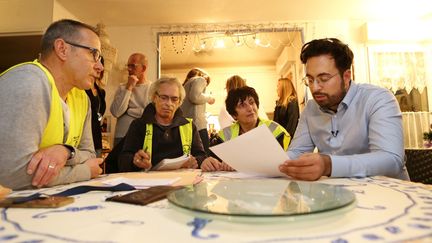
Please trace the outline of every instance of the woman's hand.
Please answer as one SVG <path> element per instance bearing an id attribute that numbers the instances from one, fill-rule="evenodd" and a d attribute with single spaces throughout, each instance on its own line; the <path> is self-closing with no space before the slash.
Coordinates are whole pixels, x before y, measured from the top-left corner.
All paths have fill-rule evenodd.
<path id="1" fill-rule="evenodd" d="M 150 169 L 151 167 L 151 158 L 150 154 L 141 149 L 136 152 L 133 158 L 133 164 L 138 167 L 144 169 Z"/>
<path id="2" fill-rule="evenodd" d="M 189 168 L 194 169 L 198 168 L 198 164 L 196 159 L 195 157 L 190 155 L 188 161 L 187 161 L 180 167 L 183 168 Z"/>

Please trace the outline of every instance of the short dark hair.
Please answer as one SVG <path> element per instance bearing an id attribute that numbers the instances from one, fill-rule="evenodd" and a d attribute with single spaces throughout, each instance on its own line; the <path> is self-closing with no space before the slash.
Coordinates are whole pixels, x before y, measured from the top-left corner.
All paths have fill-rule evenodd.
<path id="1" fill-rule="evenodd" d="M 239 88 L 230 90 L 225 101 L 226 107 L 227 110 L 230 115 L 233 116 L 237 115 L 236 108 L 237 105 L 239 101 L 244 102 L 248 97 L 252 97 L 254 100 L 258 108 L 259 108 L 259 100 L 258 95 L 253 87 L 245 86 Z"/>
<path id="2" fill-rule="evenodd" d="M 300 58 L 303 64 L 305 64 L 309 58 L 327 54 L 333 57 L 335 61 L 336 66 L 340 74 L 341 74 L 348 69 L 350 69 L 353 61 L 354 55 L 350 48 L 345 44 L 338 39 L 334 38 L 326 38 L 322 39 L 316 39 L 304 44 L 301 50 Z"/>
<path id="3" fill-rule="evenodd" d="M 84 29 L 88 29 L 95 33 L 98 37 L 99 35 L 95 27 L 86 24 L 75 20 L 67 19 L 63 19 L 54 22 L 48 27 L 45 33 L 42 38 L 41 43 L 41 55 L 43 56 L 49 54 L 53 50 L 54 42 L 57 38 L 62 38 L 69 41 L 76 41 L 80 36 L 79 30 Z"/>

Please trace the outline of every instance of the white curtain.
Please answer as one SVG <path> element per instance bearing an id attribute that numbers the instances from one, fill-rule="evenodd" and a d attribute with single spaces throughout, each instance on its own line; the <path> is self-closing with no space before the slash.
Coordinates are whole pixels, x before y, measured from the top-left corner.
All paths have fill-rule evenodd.
<path id="1" fill-rule="evenodd" d="M 379 86 L 387 88 L 395 92 L 401 89 L 405 89 L 409 94 L 413 88 L 417 88 L 421 94 L 426 86 L 427 88 L 427 78 L 425 57 L 424 52 L 373 52 L 370 60 L 371 82 Z"/>
<path id="2" fill-rule="evenodd" d="M 405 148 L 423 148 L 424 141 L 423 140 L 423 133 L 429 131 L 431 125 L 432 119 L 432 112 L 402 112 L 403 124 L 404 136 L 404 140 Z"/>

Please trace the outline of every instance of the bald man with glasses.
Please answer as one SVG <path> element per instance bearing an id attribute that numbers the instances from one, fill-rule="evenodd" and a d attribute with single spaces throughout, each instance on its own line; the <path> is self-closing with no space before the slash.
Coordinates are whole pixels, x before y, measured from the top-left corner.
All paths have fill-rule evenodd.
<path id="1" fill-rule="evenodd" d="M 86 180 L 97 177 L 102 171 L 99 165 L 103 159 L 96 158 L 91 133 L 91 115 L 89 102 L 85 90 L 90 88 L 103 70 L 101 62 L 101 44 L 97 33 L 93 27 L 77 21 L 65 19 L 51 24 L 42 38 L 40 60 L 19 64 L 0 74 L 0 116 L 2 120 L 0 124 L 0 184 L 15 190 L 69 183 Z"/>
<path id="2" fill-rule="evenodd" d="M 148 93 L 151 82 L 146 77 L 146 72 L 148 65 L 148 61 L 145 55 L 141 53 L 135 53 L 130 56 L 126 65 L 128 72 L 128 78 L 127 82 L 120 84 L 116 92 L 112 103 L 110 109 L 111 112 L 117 119 L 114 138 L 114 145 L 117 145 L 125 135 L 132 121 L 137 118 L 141 117 L 145 107 L 149 104 L 148 97 Z"/>

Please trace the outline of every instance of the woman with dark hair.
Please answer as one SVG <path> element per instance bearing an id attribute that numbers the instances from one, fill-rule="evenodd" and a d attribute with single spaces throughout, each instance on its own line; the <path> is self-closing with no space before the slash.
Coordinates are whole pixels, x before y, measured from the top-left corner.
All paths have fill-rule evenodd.
<path id="1" fill-rule="evenodd" d="M 274 112 L 273 120 L 283 126 L 289 133 L 291 137 L 293 137 L 298 124 L 299 116 L 299 108 L 298 104 L 296 91 L 292 82 L 290 78 L 281 78 L 278 80 L 277 89 L 278 99 L 276 102 L 276 106 Z"/>
<path id="2" fill-rule="evenodd" d="M 226 84 L 226 92 L 229 93 L 229 91 L 246 86 L 246 80 L 241 77 L 238 75 L 234 75 L 227 79 Z M 221 130 L 222 129 L 231 125 L 235 122 L 234 118 L 230 115 L 226 109 L 227 108 L 224 104 L 221 108 L 218 119 Z M 258 110 L 258 116 L 263 119 L 268 119 L 268 118 L 263 108 L 261 107 L 262 108 Z"/>
<path id="3" fill-rule="evenodd" d="M 104 86 L 102 82 L 104 71 L 101 71 L 98 78 L 94 83 L 91 89 L 85 90 L 89 98 L 91 103 L 92 121 L 92 129 L 93 141 L 97 157 L 100 158 L 102 153 L 102 129 L 101 122 L 106 109 L 105 95 L 105 91 L 102 87 Z M 104 66 L 104 59 L 101 55 L 101 62 Z"/>
<path id="4" fill-rule="evenodd" d="M 267 126 L 283 149 L 286 151 L 290 142 L 291 138 L 288 132 L 280 125 L 273 121 L 258 117 L 259 98 L 254 88 L 246 86 L 235 89 L 229 91 L 225 102 L 228 113 L 235 119 L 235 122 L 231 125 L 219 131 L 217 138 L 212 139 L 212 145 L 216 145 L 235 138 L 244 134 L 261 125 Z M 212 157 L 207 158 L 201 165 L 202 171 L 229 171 L 234 170 L 225 162 L 219 161 L 215 158 L 216 156 L 212 153 Z"/>
<path id="5" fill-rule="evenodd" d="M 189 71 L 183 84 L 184 88 L 186 92 L 186 96 L 181 106 L 184 116 L 188 118 L 192 118 L 199 132 L 205 150 L 208 154 L 209 141 L 209 137 L 207 129 L 207 122 L 205 114 L 206 110 L 206 103 L 210 104 L 214 104 L 215 99 L 209 95 L 205 94 L 206 87 L 210 84 L 210 77 L 207 72 L 199 68 L 194 68 Z"/>

